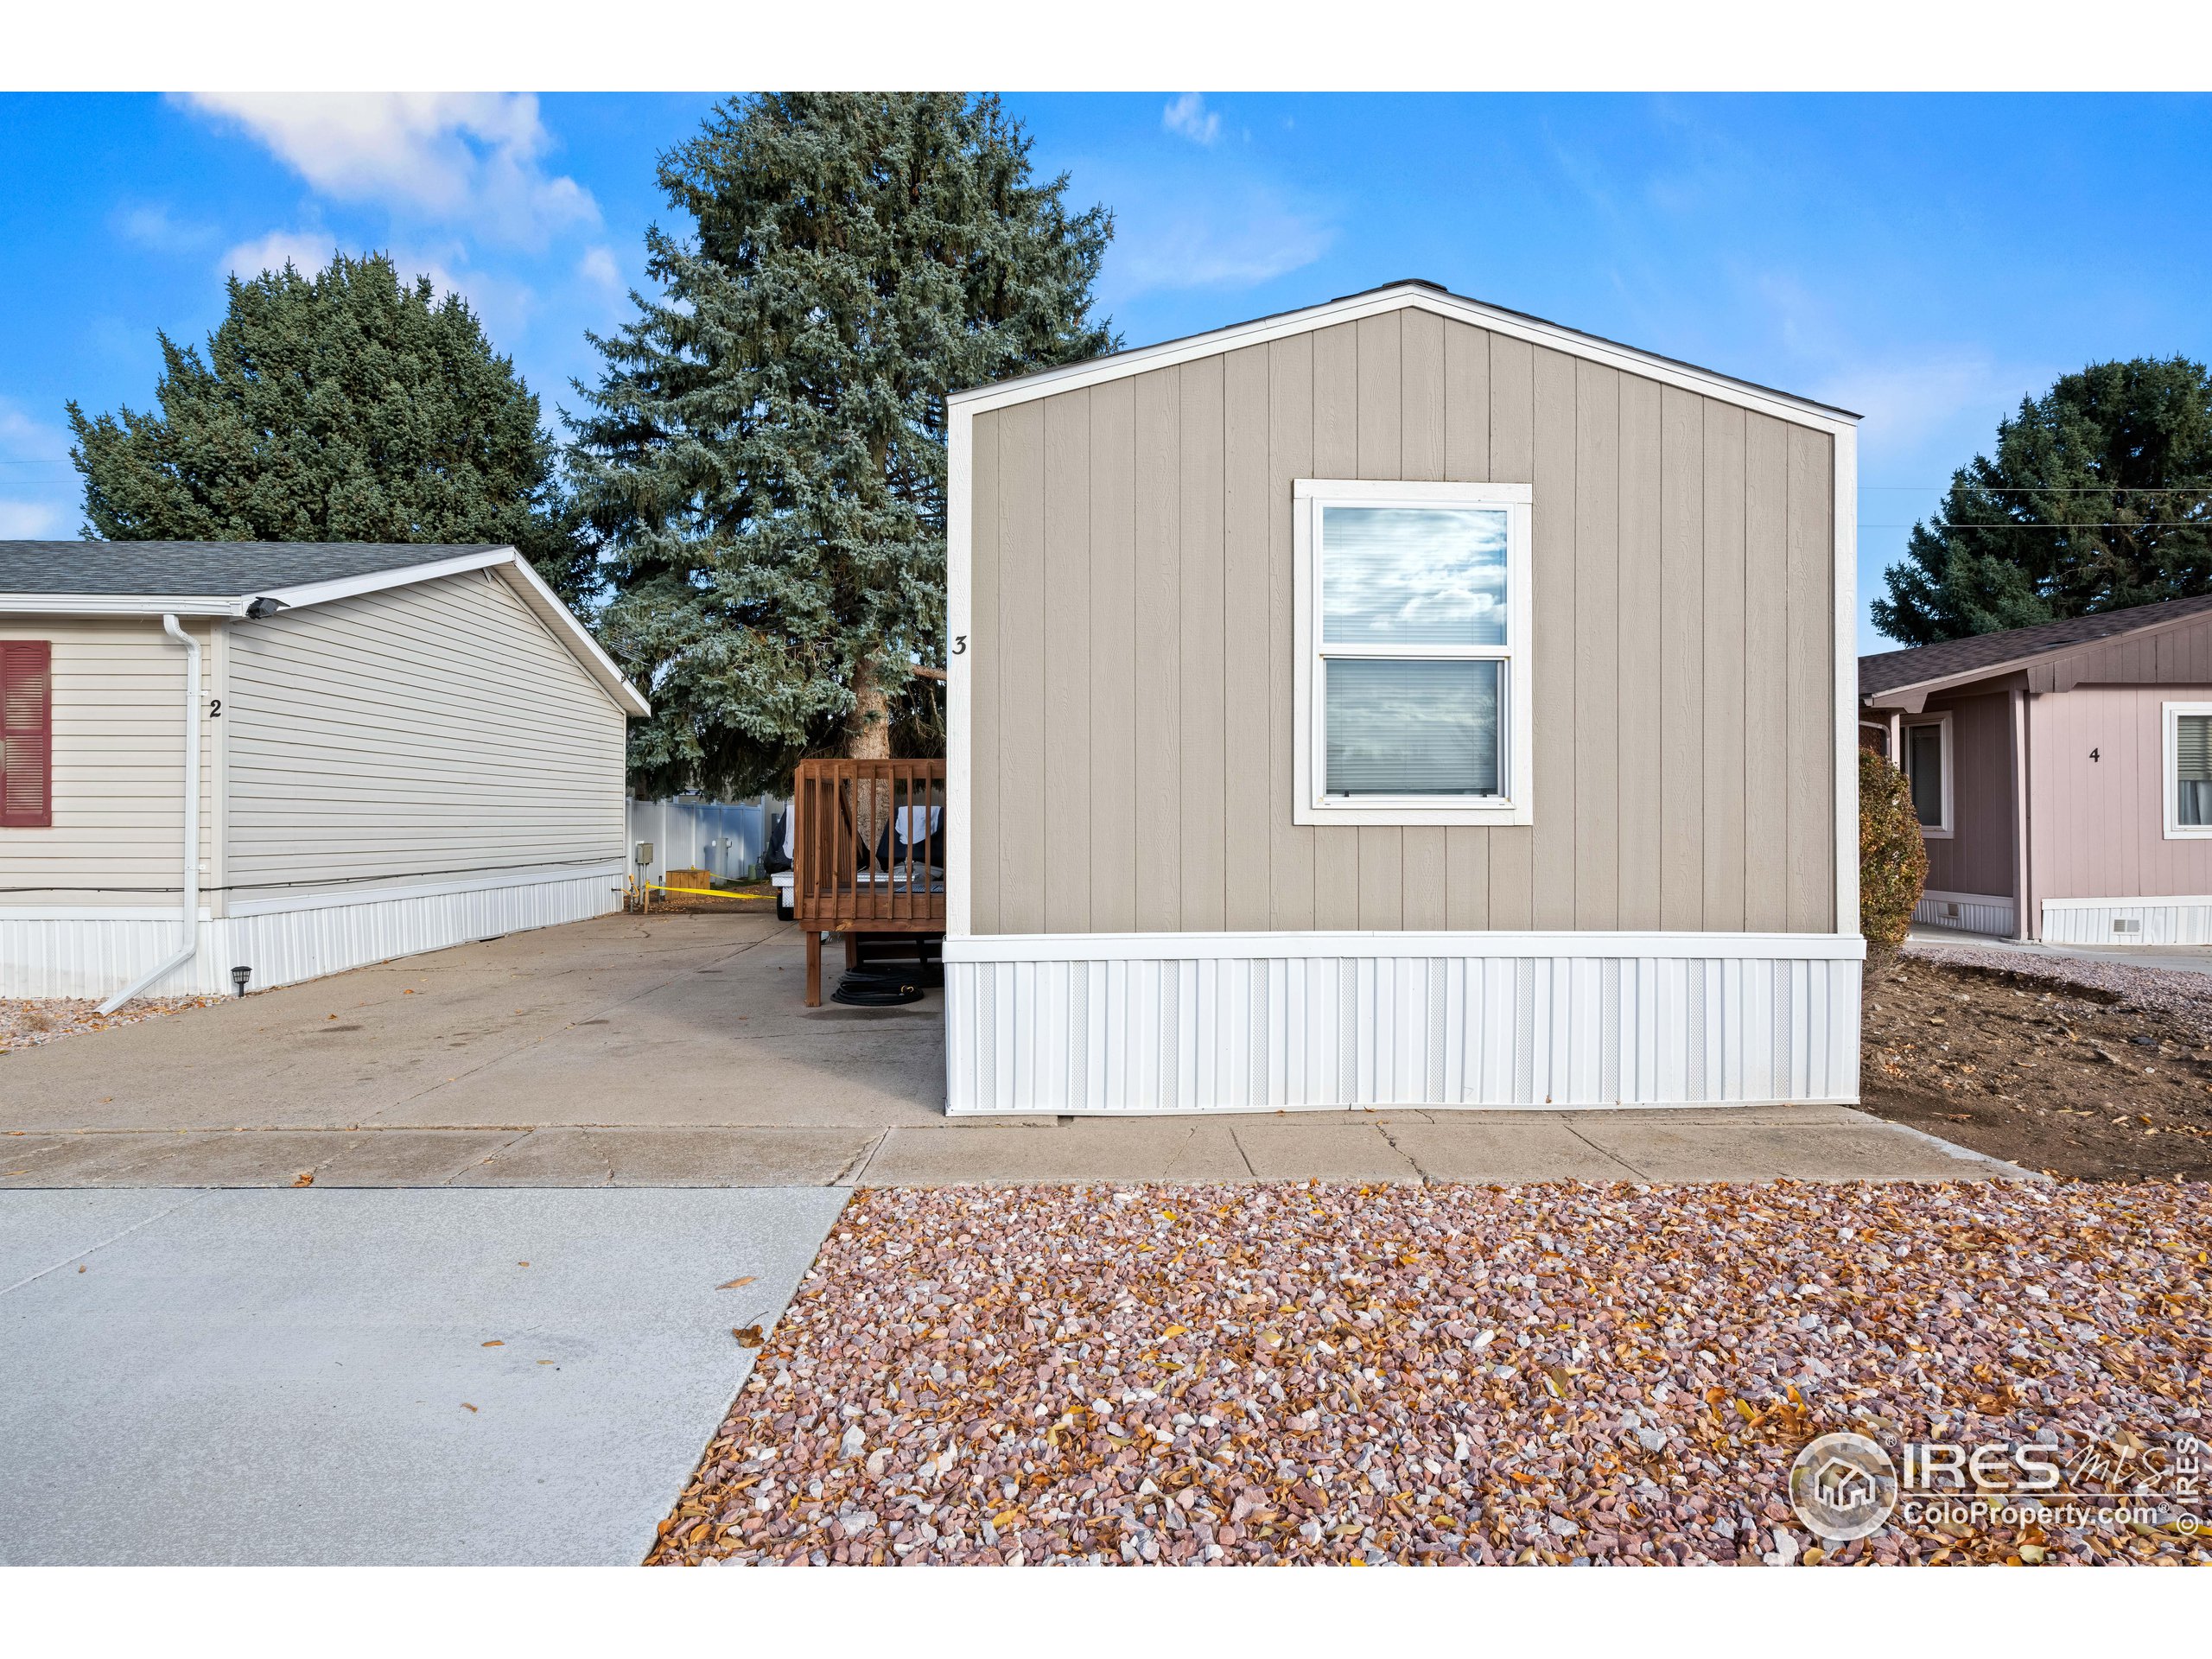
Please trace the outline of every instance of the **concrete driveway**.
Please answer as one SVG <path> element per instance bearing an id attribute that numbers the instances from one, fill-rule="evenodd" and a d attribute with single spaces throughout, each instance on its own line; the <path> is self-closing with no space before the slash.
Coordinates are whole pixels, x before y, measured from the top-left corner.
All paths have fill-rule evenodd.
<path id="1" fill-rule="evenodd" d="M 847 1195 L 817 1188 L 795 1191 L 0 1192 L 0 1564 L 629 1564 L 640 1561 L 752 1364 L 731 1330 L 779 1316 Z"/>
<path id="2" fill-rule="evenodd" d="M 1841 1106 L 1527 1113 L 1420 1110 L 1118 1119 L 946 1119 L 940 995 L 902 1009 L 804 1008 L 800 936 L 767 917 L 714 914 L 613 918 L 506 937 L 0 1056 L 0 1187 L 130 1186 L 789 1186 L 1088 1180 L 1421 1180 L 1967 1179 L 2025 1173 Z"/>

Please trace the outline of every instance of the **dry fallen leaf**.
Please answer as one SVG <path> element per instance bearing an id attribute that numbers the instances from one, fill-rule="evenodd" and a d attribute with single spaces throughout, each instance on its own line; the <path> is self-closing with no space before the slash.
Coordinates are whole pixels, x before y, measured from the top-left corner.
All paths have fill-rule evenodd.
<path id="1" fill-rule="evenodd" d="M 760 1326 L 756 1324 L 741 1328 L 733 1328 L 732 1334 L 741 1347 L 756 1349 L 763 1345 L 764 1338 Z"/>
<path id="2" fill-rule="evenodd" d="M 505 1345 L 503 1339 L 493 1339 L 480 1344 L 486 1348 L 501 1346 Z"/>
<path id="3" fill-rule="evenodd" d="M 461 1402 L 462 1408 L 469 1411 L 474 1414 L 478 1412 L 479 1408 L 474 1403 Z"/>
<path id="4" fill-rule="evenodd" d="M 312 1186 L 315 1179 L 314 1171 L 310 1170 L 301 1173 L 291 1185 L 296 1188 L 302 1188 Z"/>
<path id="5" fill-rule="evenodd" d="M 742 1276 L 717 1287 L 718 1290 L 741 1287 L 756 1282 L 756 1276 Z"/>

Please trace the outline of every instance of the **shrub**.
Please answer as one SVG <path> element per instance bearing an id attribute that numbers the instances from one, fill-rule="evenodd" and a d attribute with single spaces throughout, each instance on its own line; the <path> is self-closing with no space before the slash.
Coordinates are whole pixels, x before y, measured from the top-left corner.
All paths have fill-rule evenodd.
<path id="1" fill-rule="evenodd" d="M 1923 889 L 1928 866 L 1926 848 L 1906 779 L 1889 760 L 1866 748 L 1859 751 L 1860 920 L 1871 957 L 1878 961 L 1892 952 L 1904 938 Z"/>

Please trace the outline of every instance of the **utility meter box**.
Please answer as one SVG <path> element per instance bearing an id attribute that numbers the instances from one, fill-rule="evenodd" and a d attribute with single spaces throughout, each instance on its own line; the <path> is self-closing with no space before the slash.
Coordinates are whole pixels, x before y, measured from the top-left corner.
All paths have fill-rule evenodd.
<path id="1" fill-rule="evenodd" d="M 654 859 L 655 845 L 650 842 L 641 842 L 636 844 L 636 863 L 642 868 L 650 868 Z"/>

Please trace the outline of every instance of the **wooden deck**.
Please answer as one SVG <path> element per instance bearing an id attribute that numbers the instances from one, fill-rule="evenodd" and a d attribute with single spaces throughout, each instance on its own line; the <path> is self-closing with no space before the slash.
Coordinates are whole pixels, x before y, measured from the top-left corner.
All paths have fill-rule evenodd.
<path id="1" fill-rule="evenodd" d="M 806 1005 L 821 1004 L 821 935 L 827 931 L 846 936 L 848 966 L 854 963 L 860 934 L 942 935 L 946 914 L 944 861 L 947 763 L 942 759 L 868 760 L 826 758 L 804 761 L 798 768 L 794 787 L 794 912 L 807 941 Z"/>

